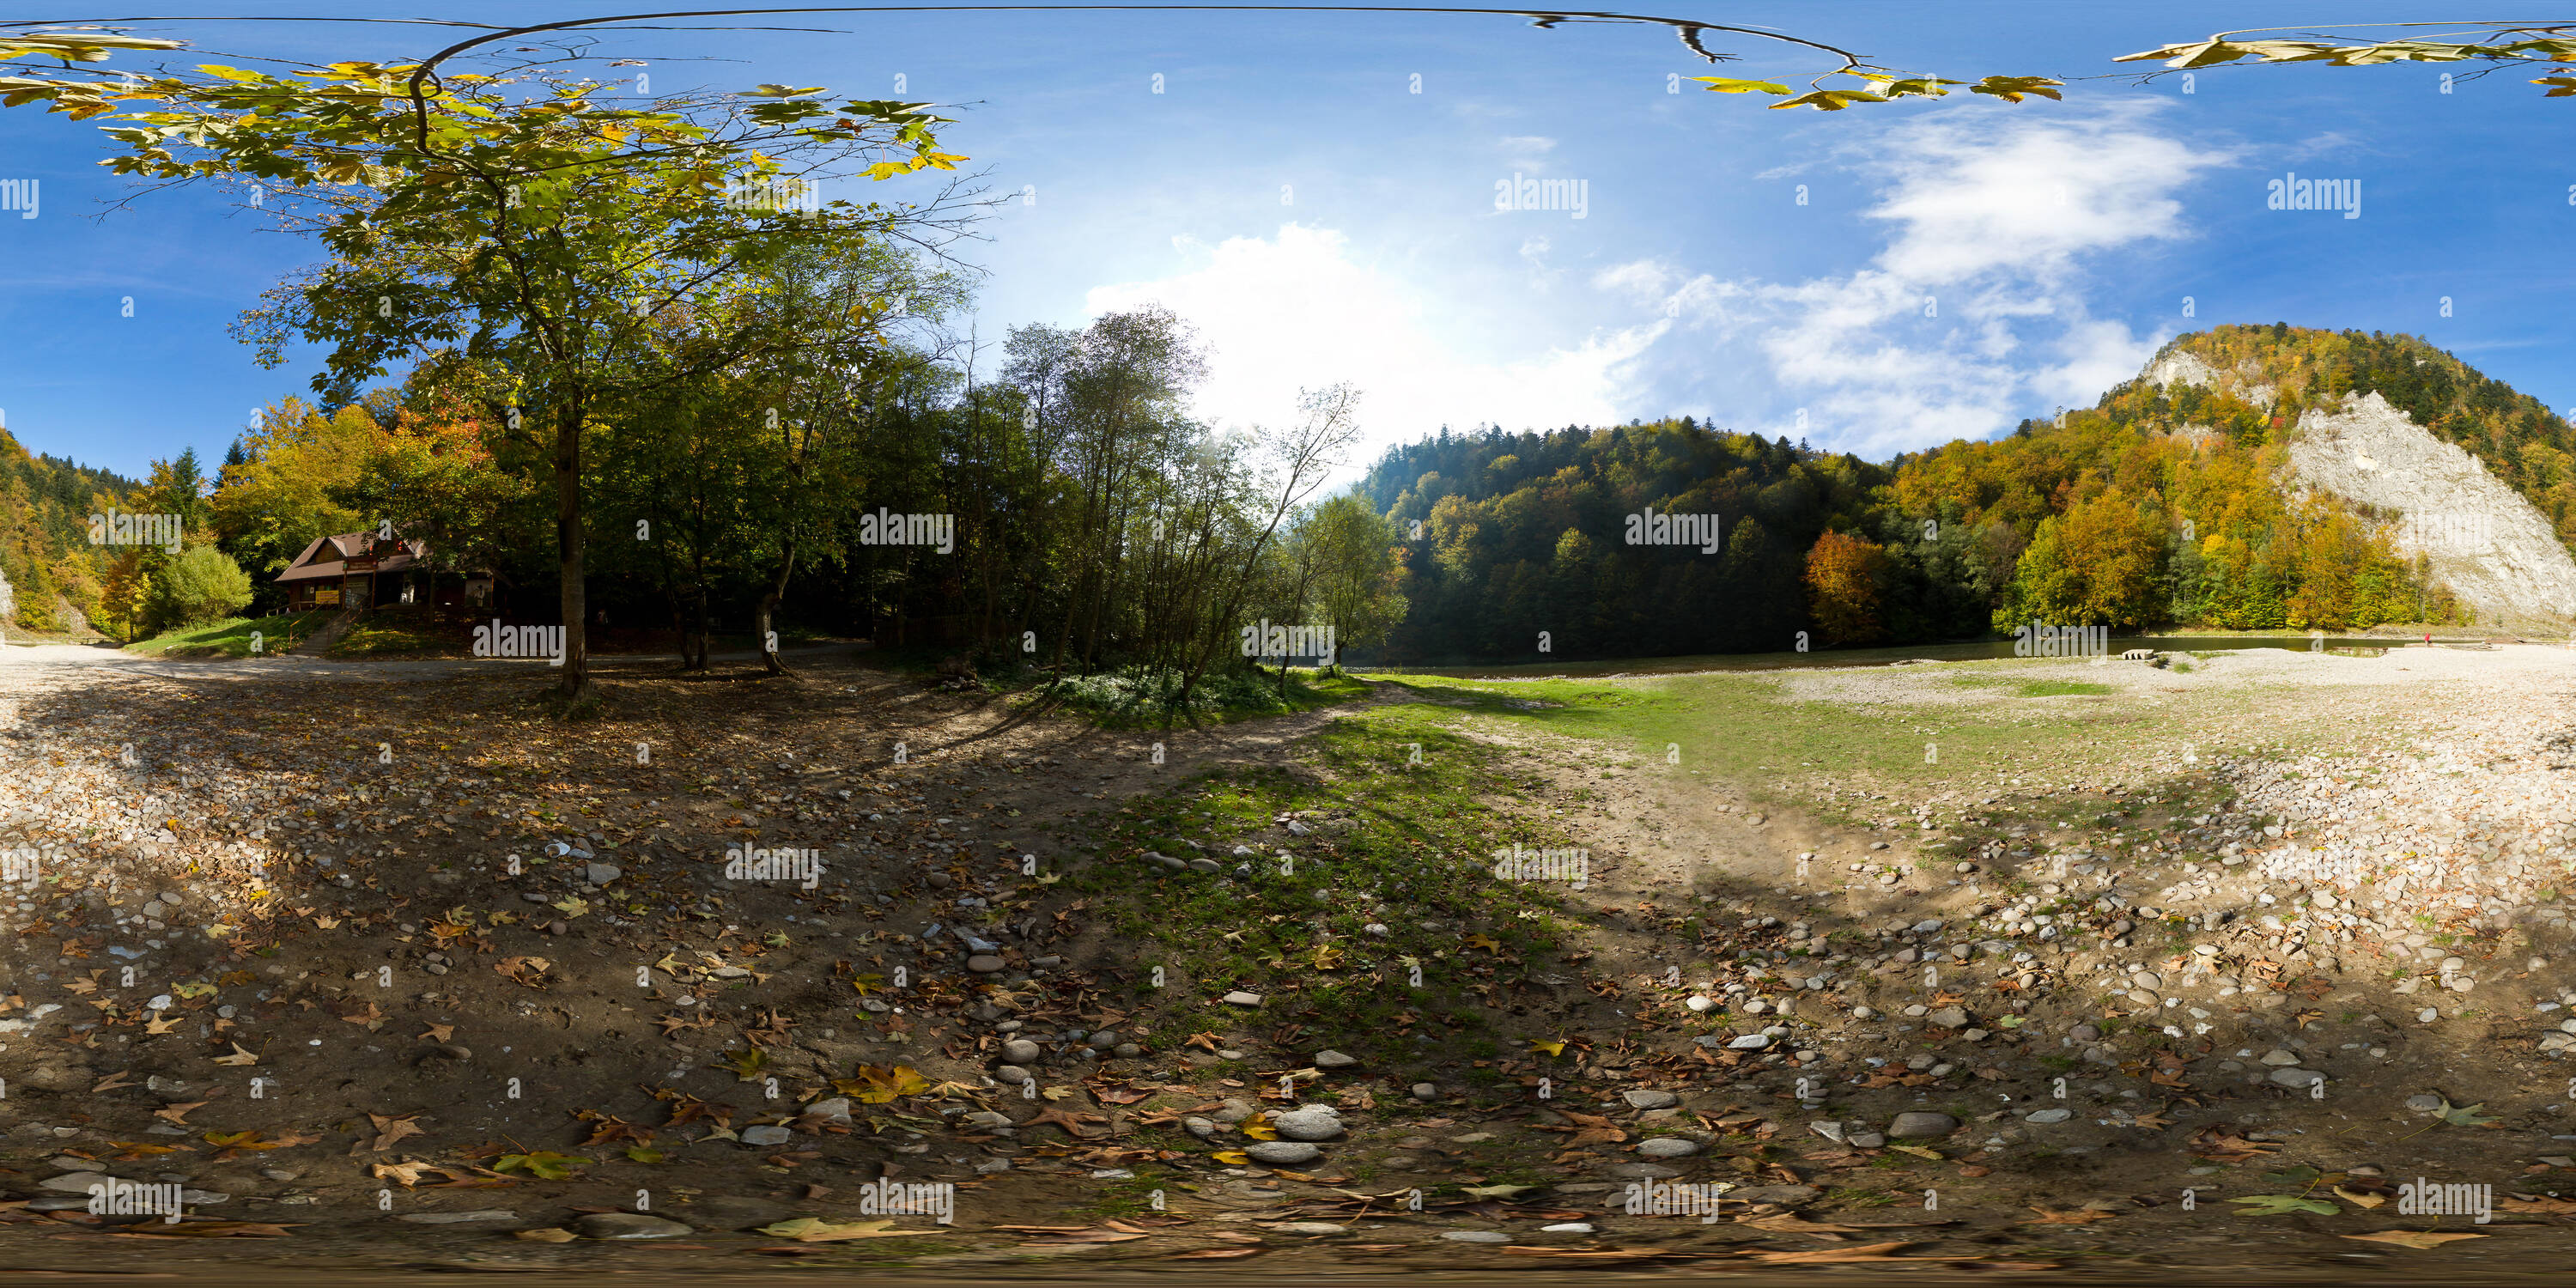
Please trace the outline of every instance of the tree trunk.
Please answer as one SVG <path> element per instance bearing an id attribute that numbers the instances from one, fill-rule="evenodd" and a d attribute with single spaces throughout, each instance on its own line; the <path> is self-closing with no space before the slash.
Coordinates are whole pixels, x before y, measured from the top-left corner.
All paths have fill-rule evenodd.
<path id="1" fill-rule="evenodd" d="M 581 509 L 581 466 L 580 437 L 583 418 L 582 400 L 575 398 L 558 408 L 554 460 L 561 587 L 560 605 L 564 654 L 557 692 L 568 705 L 590 695 L 586 642 L 586 599 L 584 579 L 584 538 Z"/>
<path id="2" fill-rule="evenodd" d="M 791 675 L 779 657 L 774 634 L 775 610 L 783 600 L 796 558 L 795 546 L 791 545 L 786 549 L 773 581 L 759 602 L 755 615 L 754 631 L 766 670 L 773 675 Z"/>

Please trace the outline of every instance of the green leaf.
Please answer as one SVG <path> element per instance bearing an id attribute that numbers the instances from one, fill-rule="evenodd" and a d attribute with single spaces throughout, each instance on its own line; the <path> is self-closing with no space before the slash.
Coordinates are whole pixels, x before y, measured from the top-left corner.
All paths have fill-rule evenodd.
<path id="1" fill-rule="evenodd" d="M 2323 1215 L 2338 1215 L 2341 1210 L 2332 1202 L 2289 1195 L 2269 1194 L 2230 1198 L 2229 1202 L 2246 1206 L 2242 1215 L 2251 1216 L 2285 1215 L 2302 1212 Z"/>
<path id="2" fill-rule="evenodd" d="M 2553 76 L 2535 79 L 2530 83 L 2552 87 L 2543 95 L 2550 98 L 2563 97 L 2576 97 L 2576 77 L 2566 76 Z"/>
<path id="3" fill-rule="evenodd" d="M 1818 90 L 1772 105 L 1772 110 L 1805 106 L 1814 107 L 1822 111 L 1839 111 L 1856 102 L 1887 102 L 1886 98 L 1866 91 L 1846 90 Z"/>
<path id="4" fill-rule="evenodd" d="M 771 83 L 764 83 L 748 91 L 741 92 L 743 97 L 790 98 L 821 93 L 825 92 L 825 87 L 792 87 Z"/>
<path id="5" fill-rule="evenodd" d="M 541 1179 L 558 1181 L 572 1179 L 577 1175 L 574 1167 L 584 1160 L 577 1157 L 543 1150 L 523 1154 L 505 1155 L 494 1164 L 494 1170 L 505 1173 L 519 1172 Z"/>
<path id="6" fill-rule="evenodd" d="M 2483 1109 L 2483 1103 L 2462 1107 L 2451 1105 L 2445 1097 L 2438 1112 L 2443 1121 L 2451 1125 L 2467 1127 L 2484 1125 L 2500 1121 L 2499 1117 L 2479 1114 L 2479 1110 Z"/>
<path id="7" fill-rule="evenodd" d="M 1996 76 L 1987 76 L 1970 87 L 1972 92 L 1995 96 L 2010 102 L 2019 103 L 2028 95 L 2035 95 L 2062 102 L 2062 97 L 2054 87 L 2062 86 L 2063 82 L 2051 78 L 2035 76 Z"/>
<path id="8" fill-rule="evenodd" d="M 641 1144 L 629 1147 L 625 1152 L 625 1156 L 631 1161 L 643 1164 L 657 1164 L 663 1161 L 664 1155 L 659 1151 Z"/>
<path id="9" fill-rule="evenodd" d="M 1688 79 L 1706 84 L 1709 92 L 1730 93 L 1746 93 L 1757 92 L 1778 95 L 1785 95 L 1791 92 L 1787 86 L 1767 81 L 1718 77 L 1693 77 Z"/>

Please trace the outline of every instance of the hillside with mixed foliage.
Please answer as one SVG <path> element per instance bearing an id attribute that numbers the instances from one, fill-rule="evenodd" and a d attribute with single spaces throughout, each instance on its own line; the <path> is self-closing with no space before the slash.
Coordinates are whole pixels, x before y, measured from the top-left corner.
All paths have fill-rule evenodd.
<path id="1" fill-rule="evenodd" d="M 111 472 L 83 466 L 49 455 L 30 454 L 9 432 L 0 429 L 0 574 L 11 588 L 14 609 L 2 626 L 51 632 L 65 629 L 60 617 L 64 600 L 84 614 L 97 606 L 102 575 L 108 566 L 107 553 L 88 543 L 88 516 L 134 491 L 138 485 Z"/>
<path id="2" fill-rule="evenodd" d="M 1957 441 L 1880 465 L 1675 419 L 1607 428 L 1449 434 L 1390 450 L 1361 485 L 1400 535 L 1410 616 L 1388 639 L 1389 661 L 1519 660 L 1791 649 L 1802 630 L 1815 646 L 1902 643 L 1974 637 L 2026 621 L 2148 628 L 2353 629 L 2394 621 L 2464 622 L 2467 613 L 2394 543 L 2388 516 L 2290 483 L 2286 445 L 2303 411 L 2376 391 L 2440 439 L 2474 454 L 2576 546 L 2576 431 L 2537 402 L 2416 338 L 2274 326 L 2223 326 L 2173 340 L 2157 361 L 2183 355 L 2228 376 L 2219 387 L 2138 378 L 2110 390 L 2095 407 L 2028 422 L 1992 442 Z M 1717 515 L 1721 546 L 1629 544 L 1629 520 L 1649 513 Z"/>

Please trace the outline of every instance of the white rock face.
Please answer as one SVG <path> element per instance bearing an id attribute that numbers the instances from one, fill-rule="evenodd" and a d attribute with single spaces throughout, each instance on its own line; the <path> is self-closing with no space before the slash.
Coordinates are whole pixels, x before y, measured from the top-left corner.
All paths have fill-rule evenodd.
<path id="1" fill-rule="evenodd" d="M 2289 450 L 2296 483 L 2404 516 L 2391 530 L 2401 552 L 2428 555 L 2435 575 L 2475 612 L 2479 623 L 2555 633 L 2576 619 L 2576 564 L 2540 512 L 2461 447 L 2441 441 L 2374 392 L 2346 396 L 2341 409 L 2312 408 L 2302 415 Z"/>

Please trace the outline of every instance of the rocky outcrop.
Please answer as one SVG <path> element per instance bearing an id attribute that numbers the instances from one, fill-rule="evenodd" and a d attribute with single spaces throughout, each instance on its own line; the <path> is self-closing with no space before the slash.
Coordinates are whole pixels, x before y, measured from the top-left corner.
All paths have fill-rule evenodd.
<path id="1" fill-rule="evenodd" d="M 2312 407 L 2301 416 L 2288 452 L 2296 482 L 2397 516 L 2390 530 L 2402 552 L 2427 556 L 2436 574 L 2483 624 L 2557 633 L 2576 621 L 2576 563 L 2542 514 L 2467 451 L 2438 439 L 2376 393 L 2346 395 L 2339 408 Z"/>
<path id="2" fill-rule="evenodd" d="M 2289 448 L 2291 478 L 2282 481 L 2293 493 L 2316 489 L 2387 516 L 2390 536 L 2401 551 L 2428 557 L 2435 577 L 2485 625 L 2555 634 L 2576 627 L 2576 564 L 2546 518 L 2471 453 L 2439 439 L 2376 392 L 2345 395 L 2339 406 L 2313 406 L 2300 415 Z M 2274 386 L 2249 382 L 2253 372 L 2223 370 L 2184 349 L 2162 354 L 2142 375 L 2157 387 L 2185 384 L 2209 387 L 2260 406 L 2273 405 Z"/>

